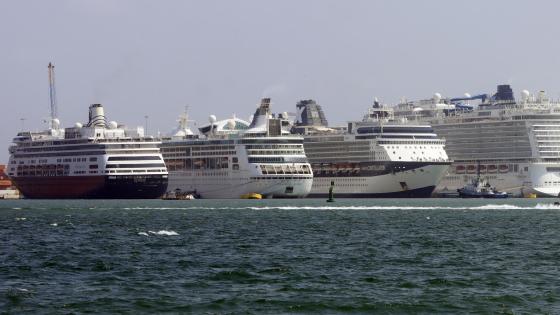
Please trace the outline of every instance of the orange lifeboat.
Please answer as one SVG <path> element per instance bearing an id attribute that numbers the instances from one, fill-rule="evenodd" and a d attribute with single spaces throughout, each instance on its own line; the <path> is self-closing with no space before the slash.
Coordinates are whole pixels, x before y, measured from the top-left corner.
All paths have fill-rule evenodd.
<path id="1" fill-rule="evenodd" d="M 468 174 L 472 174 L 476 173 L 476 166 L 474 165 L 468 165 L 466 169 L 466 171 Z"/>
<path id="2" fill-rule="evenodd" d="M 496 165 L 488 165 L 487 168 L 487 172 L 490 173 L 496 173 L 497 167 Z"/>
<path id="3" fill-rule="evenodd" d="M 500 173 L 505 173 L 509 172 L 509 166 L 507 165 L 499 165 L 499 167 L 498 168 Z"/>

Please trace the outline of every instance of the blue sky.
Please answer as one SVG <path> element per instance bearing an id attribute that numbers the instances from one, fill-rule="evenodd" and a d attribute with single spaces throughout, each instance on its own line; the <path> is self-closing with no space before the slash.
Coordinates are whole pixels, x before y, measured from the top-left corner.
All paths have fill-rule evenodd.
<path id="1" fill-rule="evenodd" d="M 108 118 L 130 126 L 143 125 L 145 115 L 149 116 L 149 131 L 167 133 L 175 127 L 177 117 L 188 104 L 191 118 L 204 124 L 212 113 L 222 119 L 233 115 L 247 119 L 262 96 L 272 97 L 274 112 L 294 111 L 297 100 L 311 98 L 322 104 L 330 124 L 342 124 L 348 120 L 359 119 L 376 96 L 386 103 L 396 103 L 402 96 L 411 99 L 427 98 L 437 91 L 445 96 L 493 92 L 497 84 L 510 83 L 517 95 L 523 88 L 531 91 L 546 90 L 553 99 L 560 96 L 557 75 L 560 66 L 558 17 L 560 4 L 554 1 L 356 1 L 301 0 L 265 1 L 250 0 L 228 1 L 184 1 L 94 0 L 4 1 L 0 2 L 0 76 L 1 106 L 4 123 L 0 125 L 0 162 L 7 162 L 8 146 L 25 118 L 25 129 L 42 130 L 45 126 L 41 121 L 49 115 L 47 66 L 50 61 L 55 62 L 56 70 L 59 116 L 64 126 L 87 120 L 87 106 L 92 103 L 104 103 Z"/>

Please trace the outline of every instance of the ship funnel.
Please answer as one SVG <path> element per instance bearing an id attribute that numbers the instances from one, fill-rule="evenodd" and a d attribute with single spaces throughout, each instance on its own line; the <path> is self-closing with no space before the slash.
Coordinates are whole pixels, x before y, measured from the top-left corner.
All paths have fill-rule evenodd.
<path id="1" fill-rule="evenodd" d="M 266 126 L 270 113 L 270 107 L 271 99 L 269 98 L 262 98 L 261 101 L 260 105 L 255 112 L 249 128 L 264 128 L 264 126 Z"/>
<path id="2" fill-rule="evenodd" d="M 100 104 L 91 104 L 89 108 L 89 121 L 87 125 L 91 127 L 91 126 L 104 127 L 106 126 L 106 118 L 105 118 L 103 106 Z"/>
<path id="3" fill-rule="evenodd" d="M 270 106 L 271 98 L 262 98 L 261 101 L 261 108 L 270 108 Z"/>
<path id="4" fill-rule="evenodd" d="M 296 105 L 297 111 L 297 115 L 295 123 L 296 126 L 319 126 L 328 127 L 328 122 L 321 107 L 315 100 L 310 99 L 308 100 L 303 100 L 299 101 Z"/>

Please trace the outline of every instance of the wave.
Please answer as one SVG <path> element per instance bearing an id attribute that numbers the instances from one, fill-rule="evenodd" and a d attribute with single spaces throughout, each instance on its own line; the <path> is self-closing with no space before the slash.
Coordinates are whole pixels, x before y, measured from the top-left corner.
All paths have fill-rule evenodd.
<path id="1" fill-rule="evenodd" d="M 552 203 L 548 204 L 540 204 L 540 203 L 535 206 L 535 209 L 546 209 L 544 210 L 551 209 L 555 209 L 560 210 L 560 206 L 559 205 L 555 205 Z"/>
<path id="2" fill-rule="evenodd" d="M 159 231 L 148 231 L 148 233 L 156 235 L 173 236 L 175 236 L 180 235 L 176 232 L 171 230 L 169 231 L 165 230 L 161 230 Z"/>
<path id="3" fill-rule="evenodd" d="M 553 203 L 547 204 L 549 203 L 542 204 L 540 203 L 534 206 L 524 206 L 509 204 L 489 204 L 477 206 L 343 206 L 345 205 L 337 206 L 332 205 L 326 206 L 261 206 L 239 207 L 144 207 L 124 208 L 130 210 L 529 210 L 533 209 L 546 210 L 560 210 L 560 206 L 554 205 Z"/>
<path id="4" fill-rule="evenodd" d="M 126 207 L 121 209 L 126 210 L 189 210 L 194 209 L 205 210 L 226 209 L 240 209 L 238 208 L 232 207 L 234 208 L 226 207 Z"/>
<path id="5" fill-rule="evenodd" d="M 479 210 L 501 210 L 499 209 L 505 210 L 524 209 L 534 209 L 534 207 L 522 207 L 514 205 L 504 204 L 487 204 L 489 205 L 485 205 L 476 207 L 469 207 L 466 209 Z"/>
<path id="6" fill-rule="evenodd" d="M 22 217 L 16 217 L 15 220 L 18 221 L 24 221 L 28 218 Z"/>

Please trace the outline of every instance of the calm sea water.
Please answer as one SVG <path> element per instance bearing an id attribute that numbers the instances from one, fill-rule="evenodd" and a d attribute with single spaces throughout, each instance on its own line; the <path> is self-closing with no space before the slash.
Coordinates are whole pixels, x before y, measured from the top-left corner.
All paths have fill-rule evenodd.
<path id="1" fill-rule="evenodd" d="M 517 199 L 500 201 L 445 199 L 423 199 L 347 200 L 339 199 L 330 205 L 322 200 L 294 200 L 96 201 L 92 200 L 60 201 L 0 201 L 0 313 L 181 313 L 387 313 L 505 313 L 560 313 L 560 210 L 548 205 L 555 200 Z"/>

